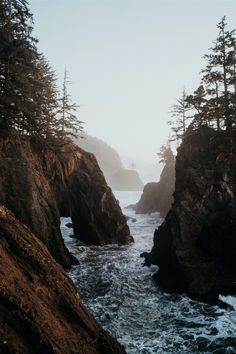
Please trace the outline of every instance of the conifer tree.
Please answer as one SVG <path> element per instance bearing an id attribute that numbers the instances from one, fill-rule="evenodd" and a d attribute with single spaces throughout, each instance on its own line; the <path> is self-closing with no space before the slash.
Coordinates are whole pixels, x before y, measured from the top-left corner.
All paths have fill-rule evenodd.
<path id="1" fill-rule="evenodd" d="M 187 127 L 189 118 L 188 113 L 191 109 L 189 104 L 186 99 L 187 99 L 187 95 L 185 89 L 183 89 L 182 96 L 178 99 L 176 104 L 172 106 L 171 115 L 171 117 L 174 119 L 170 121 L 167 123 L 173 127 L 171 129 L 173 133 L 173 137 L 172 140 L 182 140 L 186 132 Z"/>
<path id="2" fill-rule="evenodd" d="M 35 85 L 35 95 L 37 95 L 37 109 L 34 113 L 38 128 L 38 132 L 41 138 L 47 139 L 47 144 L 56 139 L 58 127 L 57 121 L 58 99 L 58 92 L 56 82 L 56 77 L 55 73 L 51 68 L 48 62 L 43 55 L 40 55 L 36 63 L 36 73 L 37 85 Z"/>
<path id="3" fill-rule="evenodd" d="M 59 134 L 62 139 L 64 139 L 69 136 L 73 137 L 77 137 L 79 132 L 83 130 L 82 126 L 83 122 L 78 119 L 76 114 L 78 107 L 77 103 L 73 103 L 70 95 L 68 92 L 68 86 L 70 82 L 68 78 L 68 75 L 66 70 L 65 69 L 64 75 L 62 91 L 62 95 L 60 99 L 60 107 L 58 111 L 59 119 L 58 118 L 59 128 Z"/>
<path id="4" fill-rule="evenodd" d="M 26 0 L 0 0 L 0 109 L 1 113 L 0 118 L 0 130 L 8 130 L 13 127 L 16 129 L 29 133 L 36 131 L 35 122 L 32 113 L 37 110 L 37 102 L 34 89 L 35 81 L 34 72 L 35 74 L 35 62 L 38 58 L 38 54 L 36 48 L 36 41 L 32 36 L 32 16 L 28 8 L 28 4 Z"/>
<path id="5" fill-rule="evenodd" d="M 232 76 L 235 69 L 234 46 L 235 31 L 228 31 L 226 28 L 227 24 L 225 16 L 223 17 L 217 26 L 219 34 L 211 49 L 210 47 L 211 53 L 204 56 L 208 63 L 206 68 L 202 71 L 204 75 L 203 80 L 206 84 L 209 90 L 210 95 L 216 109 L 215 114 L 217 118 L 217 128 L 220 128 L 220 117 L 223 111 L 224 124 L 228 132 L 231 132 L 233 119 L 231 102 L 232 86 L 234 87 Z"/>
<path id="6" fill-rule="evenodd" d="M 175 158 L 170 145 L 170 144 L 169 140 L 166 145 L 162 145 L 160 148 L 160 150 L 157 154 L 159 158 L 159 163 L 167 164 L 173 162 Z"/>
<path id="7" fill-rule="evenodd" d="M 193 110 L 193 114 L 192 119 L 193 117 L 192 127 L 199 127 L 202 125 L 210 125 L 211 121 L 210 109 L 208 103 L 206 96 L 207 94 L 203 85 L 200 85 L 194 92 L 193 94 L 189 95 L 186 97 L 186 101 L 189 105 L 189 109 Z"/>
<path id="8" fill-rule="evenodd" d="M 235 36 L 233 36 L 232 41 L 231 62 L 232 60 L 233 69 L 232 71 L 230 84 L 233 86 L 233 94 L 232 92 L 231 97 L 233 108 L 233 123 L 235 128 L 236 122 L 236 118 L 235 120 L 236 114 L 236 40 Z"/>

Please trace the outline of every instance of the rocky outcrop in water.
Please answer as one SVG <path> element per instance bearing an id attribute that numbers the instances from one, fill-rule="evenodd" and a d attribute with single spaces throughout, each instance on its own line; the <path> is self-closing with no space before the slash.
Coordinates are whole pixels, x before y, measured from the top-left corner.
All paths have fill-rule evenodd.
<path id="1" fill-rule="evenodd" d="M 143 188 L 143 183 L 140 178 L 138 173 L 136 170 L 126 169 L 121 169 L 112 175 L 110 179 L 110 184 L 114 190 L 123 191 L 141 191 Z"/>
<path id="2" fill-rule="evenodd" d="M 36 238 L 27 227 L 19 222 L 9 210 L 0 205 L 0 314 L 0 353 L 5 354 L 13 353 L 26 354 L 66 354 L 74 353 L 83 354 L 114 354 L 125 353 L 122 347 L 101 328 L 81 303 L 75 287 L 65 272 L 51 256 L 43 243 Z"/>
<path id="3" fill-rule="evenodd" d="M 42 150 L 39 145 L 16 134 L 10 138 L 4 137 L 0 139 L 0 202 L 13 212 L 19 220 L 28 226 L 31 230 L 48 248 L 53 256 L 64 268 L 69 266 L 75 261 L 64 245 L 60 230 L 60 216 L 71 216 L 75 235 L 86 243 L 93 243 L 99 245 L 110 243 L 126 244 L 132 241 L 126 221 L 116 200 L 106 182 L 94 156 L 72 144 L 66 145 L 56 152 L 46 148 Z"/>
<path id="4" fill-rule="evenodd" d="M 96 137 L 91 136 L 83 132 L 82 136 L 75 139 L 75 143 L 81 148 L 86 151 L 94 154 L 101 169 L 105 177 L 107 182 L 109 182 L 112 175 L 123 168 L 121 159 L 117 151 L 109 145 L 104 141 Z"/>
<path id="5" fill-rule="evenodd" d="M 122 162 L 120 157 L 116 150 L 100 139 L 90 136 L 86 134 L 83 134 L 82 137 L 78 137 L 75 141 L 77 145 L 85 150 L 94 154 L 109 186 L 114 190 L 125 191 L 138 191 L 143 189 L 143 184 L 137 171 L 136 170 L 128 169 L 123 168 Z"/>
<path id="6" fill-rule="evenodd" d="M 173 155 L 166 162 L 164 167 L 160 176 L 160 182 L 153 182 L 147 183 L 144 187 L 144 189 L 140 199 L 137 204 L 132 206 L 137 214 L 146 214 L 148 213 L 159 212 L 162 217 L 164 217 L 170 209 L 171 205 L 173 201 L 173 197 L 175 181 L 175 159 Z"/>
<path id="7" fill-rule="evenodd" d="M 145 261 L 149 264 L 156 264 L 160 267 L 154 277 L 158 284 L 168 290 L 179 292 L 185 292 L 192 297 L 215 302 L 219 294 L 236 294 L 236 259 L 235 255 L 236 243 L 236 137 L 233 137 L 233 142 L 231 147 L 230 140 L 225 131 L 218 132 L 206 127 L 202 128 L 187 135 L 178 151 L 176 163 L 176 184 L 174 196 L 174 203 L 164 222 L 154 234 L 154 247 Z"/>

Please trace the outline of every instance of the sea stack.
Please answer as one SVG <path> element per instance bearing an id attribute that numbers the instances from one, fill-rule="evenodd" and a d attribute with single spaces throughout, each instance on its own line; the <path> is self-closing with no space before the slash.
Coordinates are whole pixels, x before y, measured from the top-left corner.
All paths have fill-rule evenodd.
<path id="1" fill-rule="evenodd" d="M 203 125 L 200 129 L 189 131 L 178 150 L 176 165 L 176 180 L 174 198 L 174 202 L 163 223 L 154 234 L 154 246 L 146 261 L 150 264 L 155 264 L 160 267 L 154 277 L 158 284 L 167 290 L 186 293 L 192 297 L 208 301 L 217 301 L 218 294 L 236 294 L 236 259 L 235 255 L 236 243 L 236 145 L 236 139 L 235 135 L 231 144 L 227 131 L 216 131 Z"/>

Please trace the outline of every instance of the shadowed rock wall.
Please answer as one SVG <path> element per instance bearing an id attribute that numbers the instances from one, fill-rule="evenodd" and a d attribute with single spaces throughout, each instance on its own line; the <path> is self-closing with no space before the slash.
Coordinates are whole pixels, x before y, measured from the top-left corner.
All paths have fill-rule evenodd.
<path id="1" fill-rule="evenodd" d="M 69 266 L 75 261 L 65 247 L 60 230 L 60 216 L 72 216 L 74 231 L 78 238 L 88 243 L 101 244 L 114 243 L 125 244 L 132 241 L 126 221 L 116 200 L 106 183 L 102 173 L 93 155 L 85 152 L 73 144 L 67 145 L 58 152 L 54 152 L 49 149 L 41 150 L 39 145 L 32 142 L 27 138 L 21 138 L 16 133 L 14 137 L 0 139 L 0 202 L 15 213 L 17 218 L 29 227 L 32 231 L 48 248 L 53 256 L 64 268 Z"/>
<path id="2" fill-rule="evenodd" d="M 236 139 L 234 135 L 232 145 L 225 131 L 218 132 L 206 127 L 200 129 L 189 133 L 178 150 L 176 165 L 176 181 L 174 197 L 174 203 L 165 220 L 154 235 L 154 246 L 146 261 L 159 266 L 159 270 L 155 276 L 156 281 L 165 288 L 172 291 L 185 292 L 195 298 L 200 298 L 207 301 L 215 301 L 219 294 L 236 294 L 236 288 L 236 197 Z"/>
<path id="3" fill-rule="evenodd" d="M 43 243 L 36 238 L 27 227 L 19 222 L 9 210 L 0 205 L 0 327 L 0 353 L 5 354 L 13 353 L 26 354 L 68 354 L 72 353 L 85 354 L 116 354 L 125 353 L 124 349 L 109 335 L 99 325 L 80 302 L 80 298 L 72 282 L 64 271 L 51 256 Z"/>

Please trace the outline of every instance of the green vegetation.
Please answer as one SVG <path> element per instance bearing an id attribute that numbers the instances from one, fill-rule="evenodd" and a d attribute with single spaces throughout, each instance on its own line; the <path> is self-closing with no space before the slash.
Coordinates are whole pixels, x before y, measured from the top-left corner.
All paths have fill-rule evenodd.
<path id="1" fill-rule="evenodd" d="M 157 154 L 159 158 L 159 163 L 162 163 L 166 165 L 167 163 L 172 162 L 175 160 L 174 154 L 173 153 L 169 141 L 166 145 L 162 145 L 160 148 L 160 150 Z"/>
<path id="2" fill-rule="evenodd" d="M 201 72 L 202 76 L 200 85 L 192 95 L 187 95 L 184 90 L 181 97 L 173 107 L 172 114 L 175 120 L 171 121 L 173 136 L 172 140 L 182 140 L 187 132 L 200 126 L 205 125 L 217 130 L 225 130 L 230 138 L 236 127 L 236 43 L 235 30 L 228 31 L 226 19 L 224 16 L 217 25 L 218 31 L 218 36 L 209 51 L 204 57 L 206 61 L 206 66 Z"/>
<path id="3" fill-rule="evenodd" d="M 29 10 L 27 0 L 0 0 L 0 131 L 8 135 L 15 130 L 20 134 L 31 136 L 39 140 L 41 143 L 53 146 L 59 143 L 63 143 L 67 141 L 69 136 L 75 136 L 82 128 L 81 123 L 77 118 L 76 114 L 77 106 L 72 102 L 68 92 L 68 80 L 66 72 L 64 78 L 62 94 L 60 95 L 56 82 L 56 77 L 54 72 L 45 58 L 37 49 L 37 40 L 32 36 L 33 24 L 33 17 Z"/>

